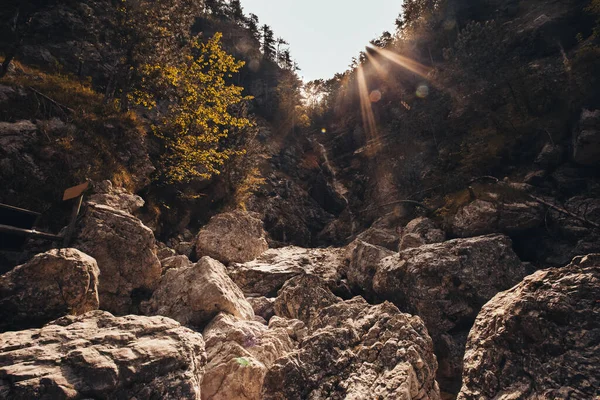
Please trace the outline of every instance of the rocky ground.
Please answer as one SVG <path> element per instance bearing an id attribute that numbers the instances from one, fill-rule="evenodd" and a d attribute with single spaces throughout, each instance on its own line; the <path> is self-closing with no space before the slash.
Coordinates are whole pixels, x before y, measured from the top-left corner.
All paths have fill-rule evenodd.
<path id="1" fill-rule="evenodd" d="M 600 394 L 599 354 L 600 320 L 600 256 L 592 254 L 575 258 L 568 266 L 537 271 L 518 258 L 509 235 L 479 231 L 479 219 L 467 218 L 471 210 L 456 217 L 464 237 L 447 240 L 447 233 L 431 219 L 420 217 L 395 230 L 389 221 L 380 220 L 346 247 L 310 249 L 293 246 L 269 249 L 259 215 L 239 211 L 217 215 L 198 234 L 191 250 L 184 244 L 177 250 L 156 241 L 151 230 L 132 214 L 144 202 L 129 193 L 106 186 L 88 197 L 72 248 L 44 252 L 0 277 L 0 398 L 14 399 L 145 398 L 188 399 L 448 399 L 591 399 Z"/>

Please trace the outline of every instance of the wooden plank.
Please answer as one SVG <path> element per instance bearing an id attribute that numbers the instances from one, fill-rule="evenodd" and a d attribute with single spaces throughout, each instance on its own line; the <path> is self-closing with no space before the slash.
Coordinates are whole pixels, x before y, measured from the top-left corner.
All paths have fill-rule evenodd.
<path id="1" fill-rule="evenodd" d="M 81 184 L 67 189 L 64 193 L 63 197 L 63 201 L 71 200 L 80 196 L 87 190 L 89 186 L 88 182 Z"/>

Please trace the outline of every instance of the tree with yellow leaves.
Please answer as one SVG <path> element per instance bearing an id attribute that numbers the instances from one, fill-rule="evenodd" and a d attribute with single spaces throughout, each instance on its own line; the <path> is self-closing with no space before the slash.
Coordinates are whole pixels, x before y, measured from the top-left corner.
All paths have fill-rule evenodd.
<path id="1" fill-rule="evenodd" d="M 242 94 L 244 89 L 227 81 L 244 66 L 244 62 L 238 61 L 224 51 L 221 45 L 222 33 L 217 33 L 205 42 L 199 41 L 192 43 L 189 54 L 173 65 L 145 65 L 142 69 L 142 81 L 138 88 L 131 93 L 131 100 L 138 104 L 154 110 L 159 114 L 153 127 L 154 135 L 161 141 L 162 149 L 158 179 L 165 183 L 185 182 L 195 178 L 207 179 L 220 172 L 218 168 L 233 155 L 242 153 L 244 150 L 228 148 L 222 142 L 233 131 L 240 131 L 252 125 L 252 121 L 243 114 L 241 105 L 251 98 Z"/>

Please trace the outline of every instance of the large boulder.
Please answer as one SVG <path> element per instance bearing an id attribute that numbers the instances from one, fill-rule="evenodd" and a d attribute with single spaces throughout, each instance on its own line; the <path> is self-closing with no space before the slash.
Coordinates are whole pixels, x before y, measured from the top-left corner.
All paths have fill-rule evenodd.
<path id="1" fill-rule="evenodd" d="M 200 392 L 206 358 L 202 336 L 164 317 L 149 317 L 137 316 L 115 317 L 106 312 L 94 311 L 81 316 L 68 316 L 55 321 L 40 329 L 4 333 L 0 335 L 0 398 L 13 399 L 134 399 L 200 399 Z"/>
<path id="2" fill-rule="evenodd" d="M 266 234 L 261 220 L 255 217 L 255 215 L 247 212 L 237 210 L 232 212 L 217 215 L 212 218 L 207 225 L 202 228 L 199 233 L 196 240 L 196 252 L 199 257 L 204 256 L 209 256 L 223 263 L 228 264 L 233 262 L 242 263 L 250 261 L 256 258 L 269 248 L 265 238 Z"/>
<path id="3" fill-rule="evenodd" d="M 373 278 L 376 272 L 381 259 L 391 256 L 396 253 L 388 249 L 357 240 L 354 244 L 354 249 L 346 273 L 349 284 L 354 291 L 369 296 L 373 296 Z"/>
<path id="4" fill-rule="evenodd" d="M 274 303 L 275 314 L 280 317 L 299 320 L 309 325 L 312 321 L 319 313 L 321 309 L 341 301 L 342 300 L 334 295 L 323 280 L 317 276 L 313 275 L 302 275 L 289 280 L 279 292 L 278 296 Z"/>
<path id="5" fill-rule="evenodd" d="M 497 293 L 518 283 L 525 275 L 525 269 L 513 250 L 511 240 L 504 235 L 492 235 L 475 238 L 451 240 L 443 243 L 427 245 L 403 251 L 396 255 L 381 260 L 373 281 L 373 289 L 380 298 L 392 301 L 402 310 L 417 315 L 423 319 L 434 342 L 440 365 L 439 382 L 443 389 L 456 393 L 460 387 L 461 366 L 467 334 L 481 307 Z"/>
<path id="6" fill-rule="evenodd" d="M 483 307 L 469 335 L 464 362 L 463 385 L 459 396 L 461 400 L 491 398 L 502 400 L 518 399 L 594 399 L 600 392 L 600 320 L 599 316 L 600 282 L 600 253 L 574 259 L 567 267 L 538 271 L 513 288 L 498 294 Z"/>
<path id="7" fill-rule="evenodd" d="M 336 303 L 321 310 L 311 324 L 311 334 L 303 338 L 297 350 L 276 361 L 265 377 L 263 387 L 263 400 L 335 399 L 439 399 L 440 395 L 435 376 L 437 365 L 432 342 L 422 321 L 417 317 L 401 313 L 395 306 L 388 302 L 372 307 L 364 299 L 358 297 L 348 301 Z"/>
<path id="8" fill-rule="evenodd" d="M 101 271 L 101 278 L 99 287 L 100 303 L 100 308 L 118 315 L 123 315 L 136 311 L 140 301 L 155 289 L 160 280 L 162 271 L 160 263 L 156 255 L 156 248 L 154 234 L 149 228 L 143 225 L 141 221 L 130 214 L 107 206 L 89 203 L 80 222 L 75 247 L 95 258 Z"/>
<path id="9" fill-rule="evenodd" d="M 519 233 L 542 226 L 544 219 L 544 208 L 538 203 L 534 201 L 523 199 L 511 201 L 501 201 L 490 199 L 477 199 L 458 210 L 451 223 L 452 232 L 459 237 L 470 237 L 494 233 L 503 233 L 510 234 Z"/>
<path id="10" fill-rule="evenodd" d="M 409 222 L 403 230 L 402 228 L 402 235 L 398 250 L 403 250 L 409 248 L 418 247 L 422 245 L 442 242 L 447 239 L 444 231 L 438 228 L 434 222 L 430 219 L 425 217 L 419 217 Z"/>
<path id="11" fill-rule="evenodd" d="M 261 296 L 274 297 L 287 280 L 299 275 L 310 274 L 316 275 L 326 280 L 334 287 L 340 279 L 339 272 L 345 262 L 343 250 L 335 248 L 319 249 L 308 249 L 292 246 L 278 249 L 270 249 L 255 260 L 242 264 L 234 264 L 229 266 L 228 270 L 231 277 L 247 296 Z"/>
<path id="12" fill-rule="evenodd" d="M 131 193 L 122 188 L 116 187 L 113 186 L 111 181 L 107 180 L 94 185 L 94 193 L 87 198 L 87 201 L 112 207 L 113 208 L 133 214 L 136 211 L 143 207 L 145 203 L 143 199 L 139 196 Z"/>
<path id="13" fill-rule="evenodd" d="M 98 309 L 99 303 L 97 288 L 99 271 L 96 261 L 87 255 L 75 249 L 63 249 L 50 251 L 36 256 L 26 264 L 21 265 L 4 275 L 0 276 L 0 330 L 16 330 L 39 327 L 48 322 L 68 314 L 77 315 Z"/>
<path id="14" fill-rule="evenodd" d="M 208 362 L 202 385 L 202 400 L 228 400 L 235 399 L 260 400 L 263 381 L 268 370 L 276 360 L 294 349 L 294 345 L 285 328 L 278 328 L 270 329 L 258 322 L 241 320 L 231 315 L 221 313 L 206 327 L 203 333 L 206 344 Z"/>
<path id="15" fill-rule="evenodd" d="M 246 300 L 242 292 L 227 275 L 225 267 L 219 262 L 208 257 L 203 257 L 199 262 L 191 266 L 168 270 L 150 300 L 142 305 L 142 310 L 148 315 L 162 315 L 174 319 L 187 326 L 198 327 L 203 327 L 220 312 L 225 312 L 243 319 L 253 319 L 254 315 L 252 307 Z"/>
<path id="16" fill-rule="evenodd" d="M 583 110 L 579 124 L 579 128 L 575 131 L 573 139 L 573 157 L 576 163 L 586 166 L 592 167 L 600 165 L 600 110 L 591 111 L 587 110 Z"/>

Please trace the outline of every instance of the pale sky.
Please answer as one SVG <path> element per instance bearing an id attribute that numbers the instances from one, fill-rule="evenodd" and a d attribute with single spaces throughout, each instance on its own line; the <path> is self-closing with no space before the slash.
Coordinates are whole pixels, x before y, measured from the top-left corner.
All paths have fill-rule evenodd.
<path id="1" fill-rule="evenodd" d="M 353 58 L 371 41 L 386 30 L 393 32 L 396 18 L 401 10 L 402 0 L 241 0 L 245 14 L 254 13 L 259 17 L 261 25 L 265 23 L 271 26 L 276 37 L 282 37 L 289 42 L 292 56 L 298 63 L 301 69 L 298 74 L 306 81 L 331 78 L 335 73 L 345 71 Z"/>

